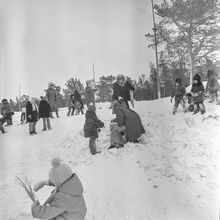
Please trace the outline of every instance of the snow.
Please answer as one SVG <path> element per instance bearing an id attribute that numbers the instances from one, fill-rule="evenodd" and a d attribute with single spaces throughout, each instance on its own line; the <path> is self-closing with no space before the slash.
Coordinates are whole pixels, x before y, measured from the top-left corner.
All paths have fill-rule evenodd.
<path id="1" fill-rule="evenodd" d="M 42 131 L 42 120 L 37 124 L 38 136 L 28 136 L 28 125 L 17 126 L 20 114 L 16 114 L 14 118 L 14 126 L 6 127 L 8 133 L 4 135 L 0 134 L 0 189 L 1 193 L 0 210 L 0 220 L 31 220 L 30 208 L 31 202 L 23 190 L 15 181 L 15 177 L 25 175 L 34 182 L 47 178 L 51 159 L 57 155 L 70 164 L 82 181 L 85 190 L 84 194 L 88 210 L 86 220 L 199 220 L 218 220 L 220 180 L 219 178 L 220 162 L 219 136 L 220 120 L 208 116 L 220 116 L 220 106 L 206 103 L 207 112 L 205 116 L 199 115 L 184 114 L 180 108 L 176 116 L 171 115 L 172 105 L 167 98 L 154 101 L 136 102 L 135 109 L 140 115 L 147 132 L 142 138 L 142 144 L 134 144 L 128 143 L 124 148 L 108 150 L 109 144 L 109 123 L 113 116 L 110 109 L 110 103 L 98 103 L 97 114 L 100 119 L 104 121 L 106 126 L 101 132 L 97 144 L 102 153 L 95 156 L 90 156 L 88 148 L 88 139 L 84 139 L 82 130 L 84 122 L 84 115 L 79 115 L 70 117 L 66 116 L 67 109 L 60 109 L 60 118 L 51 120 L 52 131 Z M 45 201 L 53 188 L 47 187 L 38 192 L 37 196 L 41 202 Z"/>

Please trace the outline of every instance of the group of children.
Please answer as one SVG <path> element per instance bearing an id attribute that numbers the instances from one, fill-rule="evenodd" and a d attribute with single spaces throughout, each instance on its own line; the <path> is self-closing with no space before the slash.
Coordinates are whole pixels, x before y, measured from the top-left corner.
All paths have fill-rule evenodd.
<path id="1" fill-rule="evenodd" d="M 207 80 L 206 90 L 204 87 L 203 83 L 201 82 L 201 78 L 199 74 L 194 75 L 193 79 L 193 83 L 191 89 L 189 93 L 186 93 L 186 89 L 185 88 L 182 84 L 181 78 L 177 78 L 175 81 L 175 86 L 174 86 L 171 98 L 171 102 L 172 102 L 174 97 L 174 101 L 175 99 L 173 110 L 173 114 L 176 114 L 179 104 L 181 104 L 184 110 L 184 112 L 192 112 L 196 115 L 200 111 L 202 115 L 206 112 L 205 108 L 204 103 L 205 96 L 209 96 L 210 100 L 209 102 L 214 102 L 215 99 L 218 106 L 220 103 L 219 96 L 218 91 L 219 93 L 220 86 L 216 75 L 213 70 L 208 70 L 207 74 L 208 82 Z M 188 103 L 188 108 L 186 102 L 186 100 Z"/>

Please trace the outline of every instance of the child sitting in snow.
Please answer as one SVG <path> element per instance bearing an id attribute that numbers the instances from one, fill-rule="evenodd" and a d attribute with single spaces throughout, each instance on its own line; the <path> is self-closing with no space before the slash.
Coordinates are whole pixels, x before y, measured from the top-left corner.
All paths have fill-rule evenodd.
<path id="1" fill-rule="evenodd" d="M 89 138 L 90 138 L 89 142 L 89 146 L 91 154 L 95 155 L 95 154 L 99 153 L 96 148 L 96 140 L 98 137 L 98 133 L 99 129 L 104 127 L 104 123 L 100 120 L 98 119 L 96 114 L 95 111 L 95 106 L 92 104 L 94 103 L 90 103 L 86 112 L 85 117 L 84 132 L 84 137 Z"/>
<path id="2" fill-rule="evenodd" d="M 179 78 L 178 77 L 175 81 L 175 85 L 172 93 L 171 100 L 171 104 L 173 99 L 173 97 L 175 101 L 173 109 L 173 114 L 176 114 L 179 104 L 181 104 L 185 112 L 186 112 L 186 108 L 185 101 L 184 97 L 186 93 L 186 89 L 185 88 L 182 84 L 182 80 Z"/>
<path id="3" fill-rule="evenodd" d="M 203 103 L 204 99 L 204 92 L 205 90 L 203 85 L 201 81 L 201 77 L 197 74 L 193 77 L 193 84 L 191 89 L 191 93 L 193 98 L 194 108 L 194 114 L 198 113 L 200 110 L 202 115 L 203 114 L 205 113 L 205 108 Z"/>
<path id="4" fill-rule="evenodd" d="M 187 93 L 186 98 L 187 96 L 188 104 L 189 104 L 187 110 L 190 112 L 194 112 L 194 107 L 193 98 L 191 93 Z"/>
<path id="5" fill-rule="evenodd" d="M 115 123 L 114 120 L 113 120 L 110 125 L 111 136 L 110 137 L 110 142 L 111 146 L 107 149 L 117 148 L 121 148 L 124 147 L 125 142 L 126 144 L 125 132 L 126 128 L 125 126 L 119 127 L 116 121 Z"/>
<path id="6" fill-rule="evenodd" d="M 51 195 L 43 205 L 40 205 L 39 202 L 33 203 L 31 209 L 33 218 L 43 219 L 70 220 L 76 219 L 79 220 L 84 220 L 86 215 L 87 210 L 85 202 L 83 195 L 83 187 L 81 182 L 78 176 L 74 173 L 69 165 L 61 162 L 61 160 L 57 158 L 52 160 L 52 167 L 49 173 L 49 180 L 39 182 L 34 186 L 34 190 L 37 191 L 41 188 L 46 185 L 55 186 L 55 190 L 53 191 Z"/>

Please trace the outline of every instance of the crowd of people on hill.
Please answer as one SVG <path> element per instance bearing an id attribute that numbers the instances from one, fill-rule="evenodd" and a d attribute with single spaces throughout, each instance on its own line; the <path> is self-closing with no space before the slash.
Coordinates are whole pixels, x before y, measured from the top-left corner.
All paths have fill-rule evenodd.
<path id="1" fill-rule="evenodd" d="M 83 194 L 83 186 L 78 176 L 72 170 L 70 166 L 56 158 L 51 161 L 52 167 L 49 172 L 49 179 L 38 182 L 34 186 L 34 191 L 37 191 L 46 185 L 55 187 L 55 190 L 42 206 L 38 201 L 32 204 L 31 210 L 33 218 L 48 219 L 85 219 L 87 210 Z M 133 99 L 134 88 L 124 75 L 120 74 L 116 77 L 116 81 L 113 85 L 112 106 L 111 104 L 112 113 L 114 116 L 110 123 L 110 132 L 109 149 L 117 148 L 123 148 L 125 144 L 129 142 L 138 144 L 141 140 L 141 136 L 145 133 L 145 129 L 142 123 L 141 118 L 131 107 L 134 107 L 134 97 Z M 210 69 L 207 74 L 208 81 L 205 88 L 198 73 L 193 78 L 193 83 L 190 92 L 187 93 L 180 78 L 176 78 L 171 98 L 172 103 L 174 99 L 173 114 L 177 114 L 178 106 L 182 105 L 184 112 L 191 112 L 205 114 L 204 100 L 205 96 L 210 96 L 210 102 L 215 102 L 220 105 L 219 93 L 220 87 L 216 74 Z M 89 148 L 92 156 L 101 152 L 97 150 L 96 141 L 102 128 L 106 125 L 98 118 L 95 103 L 95 95 L 96 89 L 87 80 L 84 98 L 77 89 L 70 96 L 68 111 L 67 115 L 84 114 L 84 104 L 88 105 L 85 114 L 85 121 L 83 129 L 85 138 L 89 138 Z M 30 135 L 37 134 L 36 129 L 36 124 L 40 117 L 43 122 L 43 131 L 51 129 L 50 118 L 53 118 L 53 111 L 59 119 L 59 115 L 55 87 L 53 83 L 49 83 L 45 96 L 41 96 L 39 106 L 36 103 L 36 99 L 30 97 L 26 104 L 22 106 L 21 121 L 29 123 L 29 131 Z M 12 125 L 13 108 L 7 100 L 3 98 L 1 106 L 1 113 L 3 117 L 0 120 L 0 129 L 2 133 L 6 133 L 2 124 Z"/>

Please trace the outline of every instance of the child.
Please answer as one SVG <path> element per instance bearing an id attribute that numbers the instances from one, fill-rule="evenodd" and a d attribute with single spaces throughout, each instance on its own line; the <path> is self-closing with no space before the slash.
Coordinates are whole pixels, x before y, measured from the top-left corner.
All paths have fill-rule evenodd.
<path id="1" fill-rule="evenodd" d="M 210 96 L 211 100 L 208 102 L 214 102 L 215 99 L 218 106 L 219 104 L 220 106 L 220 101 L 218 96 L 218 92 L 220 88 L 220 87 L 217 76 L 216 75 L 214 71 L 212 70 L 208 70 L 207 75 L 208 81 L 206 87 L 206 94 L 207 92 Z"/>
<path id="2" fill-rule="evenodd" d="M 31 103 L 29 100 L 27 103 L 26 108 L 27 118 L 27 122 L 29 122 L 29 131 L 30 135 L 37 134 L 36 130 L 36 126 L 38 119 L 38 108 L 35 102 L 35 99 L 33 98 L 31 98 Z"/>
<path id="3" fill-rule="evenodd" d="M 111 122 L 110 127 L 111 134 L 110 139 L 111 146 L 107 149 L 117 148 L 121 148 L 125 146 L 124 145 L 126 142 L 125 134 L 124 133 L 126 129 L 126 127 L 125 126 L 119 127 L 117 123 L 118 122 Z"/>
<path id="4" fill-rule="evenodd" d="M 189 105 L 187 110 L 190 112 L 194 112 L 194 107 L 193 98 L 191 93 L 187 93 L 186 98 L 187 96 L 188 103 Z"/>
<path id="5" fill-rule="evenodd" d="M 75 101 L 75 106 L 74 104 L 76 111 L 76 115 L 79 115 L 81 111 L 81 105 L 79 101 Z M 83 113 L 82 112 L 82 114 L 83 114 Z"/>
<path id="6" fill-rule="evenodd" d="M 173 114 L 175 115 L 177 111 L 179 104 L 181 104 L 185 112 L 186 112 L 186 109 L 184 97 L 186 93 L 185 87 L 182 84 L 182 82 L 180 78 L 177 78 L 175 81 L 175 86 L 172 93 L 171 100 L 171 104 L 174 97 L 175 101 L 173 109 Z"/>
<path id="7" fill-rule="evenodd" d="M 42 96 L 40 97 L 41 99 L 39 106 L 39 118 L 42 118 L 43 120 L 43 130 L 41 131 L 44 131 L 48 129 L 50 130 L 51 128 L 50 122 L 51 108 L 48 102 L 47 102 L 45 97 Z"/>
<path id="8" fill-rule="evenodd" d="M 197 74 L 193 77 L 193 84 L 191 89 L 191 93 L 193 98 L 194 108 L 194 114 L 198 113 L 200 110 L 202 115 L 203 114 L 205 113 L 205 108 L 203 103 L 204 99 L 204 92 L 205 90 L 203 85 L 201 81 L 201 77 Z"/>
<path id="9" fill-rule="evenodd" d="M 7 125 L 12 125 L 12 115 L 14 115 L 13 109 L 11 105 L 8 101 L 7 99 L 3 99 L 2 101 L 1 108 L 1 113 L 2 115 L 5 119 L 7 123 Z"/>
<path id="10" fill-rule="evenodd" d="M 21 109 L 21 124 L 24 124 L 26 117 L 26 108 L 24 104 Z"/>
<path id="11" fill-rule="evenodd" d="M 71 93 L 70 97 L 68 111 L 67 116 L 69 116 L 71 115 L 69 114 L 74 115 L 75 110 L 75 106 L 74 103 L 75 103 L 74 99 L 74 95 L 72 94 Z"/>
<path id="12" fill-rule="evenodd" d="M 86 111 L 85 118 L 86 118 L 84 126 L 84 137 L 89 138 L 90 138 L 89 142 L 89 146 L 91 154 L 94 155 L 101 152 L 99 152 L 97 151 L 96 146 L 96 140 L 98 137 L 98 129 L 102 128 L 104 127 L 104 123 L 100 120 L 98 119 L 96 114 L 95 111 L 95 106 L 92 104 L 94 103 L 90 103 L 89 107 L 88 105 L 88 110 Z"/>
<path id="13" fill-rule="evenodd" d="M 61 162 L 61 160 L 57 158 L 52 160 L 52 167 L 49 173 L 49 180 L 39 182 L 34 186 L 34 190 L 37 191 L 41 188 L 46 185 L 55 186 L 55 190 L 53 191 L 51 195 L 43 205 L 40 205 L 39 202 L 33 203 L 31 209 L 33 218 L 43 219 L 70 220 L 76 219 L 79 220 L 84 220 L 86 215 L 87 210 L 85 202 L 83 195 L 83 187 L 81 182 L 78 176 L 74 173 L 69 165 Z"/>

